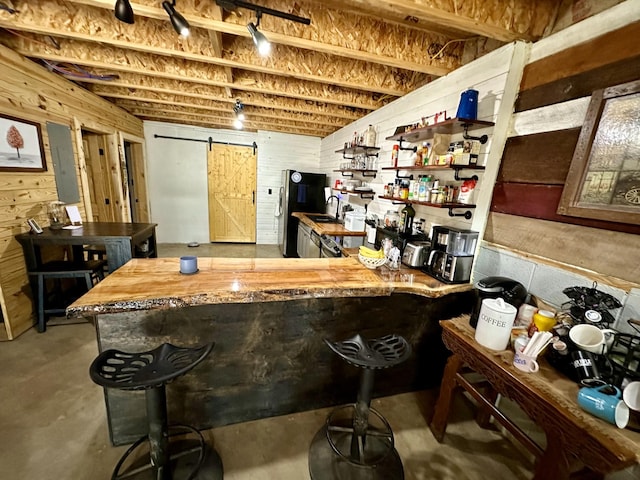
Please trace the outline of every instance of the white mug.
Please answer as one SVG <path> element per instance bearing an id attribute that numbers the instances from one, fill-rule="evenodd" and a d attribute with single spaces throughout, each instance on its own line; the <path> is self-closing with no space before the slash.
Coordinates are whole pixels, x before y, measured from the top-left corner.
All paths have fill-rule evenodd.
<path id="1" fill-rule="evenodd" d="M 640 411 L 640 381 L 633 381 L 626 386 L 623 391 L 623 400 L 631 410 Z"/>
<path id="2" fill-rule="evenodd" d="M 611 345 L 613 341 L 616 331 L 611 329 L 601 329 L 596 326 L 588 324 L 579 324 L 572 327 L 569 331 L 569 336 L 575 345 L 581 349 L 587 351 L 597 354 L 604 354 Z"/>
<path id="3" fill-rule="evenodd" d="M 475 338 L 478 343 L 492 350 L 504 350 L 508 346 L 514 321 L 518 310 L 512 305 L 507 303 L 501 298 L 486 298 L 482 302 L 475 334 Z"/>

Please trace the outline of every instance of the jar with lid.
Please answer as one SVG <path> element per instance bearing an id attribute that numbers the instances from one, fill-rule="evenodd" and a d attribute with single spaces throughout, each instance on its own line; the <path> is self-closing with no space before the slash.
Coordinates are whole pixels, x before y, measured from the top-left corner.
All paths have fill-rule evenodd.
<path id="1" fill-rule="evenodd" d="M 388 210 L 385 215 L 384 217 L 384 221 L 385 227 L 390 228 L 397 228 L 400 219 L 399 215 L 396 211 L 392 210 Z"/>
<path id="2" fill-rule="evenodd" d="M 401 184 L 399 197 L 402 199 L 408 199 L 409 187 L 407 183 L 405 182 L 404 182 Z"/>

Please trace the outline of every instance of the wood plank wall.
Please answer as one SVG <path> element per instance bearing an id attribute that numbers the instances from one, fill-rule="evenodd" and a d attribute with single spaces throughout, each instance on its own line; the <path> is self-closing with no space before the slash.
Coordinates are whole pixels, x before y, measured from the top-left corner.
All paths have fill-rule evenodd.
<path id="1" fill-rule="evenodd" d="M 0 113 L 27 120 L 37 122 L 41 125 L 47 167 L 47 171 L 34 173 L 16 172 L 0 172 L 0 286 L 3 323 L 0 327 L 0 339 L 13 339 L 32 326 L 32 307 L 28 282 L 21 248 L 14 238 L 16 234 L 27 231 L 25 220 L 33 216 L 42 226 L 48 225 L 46 207 L 48 203 L 58 199 L 46 127 L 47 121 L 68 125 L 73 129 L 75 118 L 81 124 L 100 131 L 115 133 L 121 131 L 143 138 L 142 122 L 124 111 L 66 80 L 49 72 L 44 68 L 0 45 Z M 77 163 L 79 148 L 74 138 L 74 153 Z M 80 168 L 77 172 L 80 186 Z M 84 215 L 84 205 L 80 205 L 81 209 Z"/>
<path id="2" fill-rule="evenodd" d="M 557 215 L 556 210 L 566 179 L 588 102 L 592 91 L 640 78 L 640 45 L 628 40 L 640 36 L 640 24 L 636 22 L 527 64 L 524 70 L 510 135 L 505 148 L 497 181 L 494 188 L 489 223 L 484 239 L 497 244 L 635 282 L 640 278 L 640 268 L 629 258 L 637 258 L 640 248 L 640 226 Z"/>

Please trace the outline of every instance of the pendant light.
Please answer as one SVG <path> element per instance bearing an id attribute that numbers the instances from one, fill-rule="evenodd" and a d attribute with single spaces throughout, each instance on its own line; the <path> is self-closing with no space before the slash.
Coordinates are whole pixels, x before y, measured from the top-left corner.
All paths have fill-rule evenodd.
<path id="1" fill-rule="evenodd" d="M 129 0 L 117 0 L 114 9 L 115 17 L 119 20 L 125 23 L 132 24 L 134 23 L 134 13 Z"/>
<path id="2" fill-rule="evenodd" d="M 162 4 L 163 7 L 168 14 L 173 27 L 178 34 L 184 37 L 189 36 L 190 32 L 190 25 L 186 20 L 180 13 L 175 10 L 175 0 L 173 2 L 163 1 Z"/>

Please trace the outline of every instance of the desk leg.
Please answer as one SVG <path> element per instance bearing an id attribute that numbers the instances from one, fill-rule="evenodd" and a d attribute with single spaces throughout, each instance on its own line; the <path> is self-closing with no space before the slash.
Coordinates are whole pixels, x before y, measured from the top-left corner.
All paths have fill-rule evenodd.
<path id="1" fill-rule="evenodd" d="M 456 379 L 456 375 L 461 368 L 463 364 L 462 360 L 459 356 L 454 354 L 448 360 L 444 372 L 443 379 L 441 384 L 439 396 L 436 404 L 433 418 L 429 426 L 432 433 L 438 442 L 442 442 L 446 429 L 452 401 L 457 386 Z"/>

